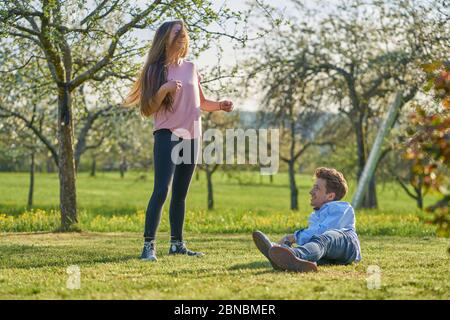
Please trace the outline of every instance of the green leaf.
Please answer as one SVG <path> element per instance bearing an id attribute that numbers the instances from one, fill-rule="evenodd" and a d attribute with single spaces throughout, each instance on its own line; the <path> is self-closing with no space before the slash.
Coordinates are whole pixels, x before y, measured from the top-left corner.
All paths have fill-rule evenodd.
<path id="1" fill-rule="evenodd" d="M 443 62 L 441 61 L 435 61 L 430 63 L 424 64 L 422 64 L 421 67 L 426 73 L 431 73 L 439 69 L 443 64 Z"/>

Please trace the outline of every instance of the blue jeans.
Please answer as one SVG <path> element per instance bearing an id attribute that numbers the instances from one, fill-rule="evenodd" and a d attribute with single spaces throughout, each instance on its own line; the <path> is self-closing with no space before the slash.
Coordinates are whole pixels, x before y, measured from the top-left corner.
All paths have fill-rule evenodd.
<path id="1" fill-rule="evenodd" d="M 327 231 L 322 234 L 313 236 L 308 243 L 298 247 L 291 248 L 297 257 L 301 259 L 313 262 L 316 262 L 321 265 L 326 264 L 349 264 L 356 260 L 357 254 L 357 248 L 353 239 L 348 232 L 339 230 L 332 229 Z"/>

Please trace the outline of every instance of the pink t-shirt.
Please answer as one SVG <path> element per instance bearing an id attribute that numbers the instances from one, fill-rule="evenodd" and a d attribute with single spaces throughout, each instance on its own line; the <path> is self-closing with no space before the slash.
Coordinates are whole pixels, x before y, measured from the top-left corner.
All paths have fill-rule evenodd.
<path id="1" fill-rule="evenodd" d="M 166 111 L 162 109 L 154 115 L 154 127 L 153 131 L 164 128 L 169 129 L 178 136 L 184 139 L 189 139 L 198 138 L 201 134 L 201 124 L 200 93 L 199 88 L 201 78 L 194 63 L 186 60 L 182 60 L 181 64 L 168 67 L 168 73 L 167 80 L 178 80 L 182 82 L 182 87 L 174 96 L 173 107 L 173 111 Z"/>

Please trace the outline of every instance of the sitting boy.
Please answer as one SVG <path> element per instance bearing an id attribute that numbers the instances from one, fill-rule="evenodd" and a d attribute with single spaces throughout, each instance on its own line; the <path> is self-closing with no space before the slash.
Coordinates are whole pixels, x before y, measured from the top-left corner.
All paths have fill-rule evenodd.
<path id="1" fill-rule="evenodd" d="M 302 272 L 317 271 L 317 264 L 349 264 L 355 261 L 361 261 L 360 243 L 355 228 L 355 212 L 349 203 L 340 201 L 348 191 L 347 183 L 343 175 L 335 169 L 325 168 L 318 168 L 315 172 L 315 183 L 310 192 L 312 205 L 314 212 L 310 215 L 308 228 L 295 231 L 293 234 L 286 235 L 279 243 L 272 243 L 261 231 L 254 231 L 253 238 L 256 246 L 271 263 L 274 269 Z M 292 247 L 293 243 L 299 246 Z"/>

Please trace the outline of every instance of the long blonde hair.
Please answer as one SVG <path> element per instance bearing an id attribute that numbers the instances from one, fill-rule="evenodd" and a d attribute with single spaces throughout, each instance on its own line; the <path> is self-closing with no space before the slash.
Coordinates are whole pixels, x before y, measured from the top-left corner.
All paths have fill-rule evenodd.
<path id="1" fill-rule="evenodd" d="M 141 115 L 146 116 L 151 116 L 150 109 L 153 98 L 161 86 L 167 82 L 167 64 L 178 60 L 187 56 L 189 44 L 189 39 L 185 25 L 182 20 L 174 20 L 165 22 L 158 28 L 153 39 L 147 58 L 138 78 L 134 83 L 132 89 L 123 102 L 123 106 L 127 107 L 134 106 L 138 106 L 140 110 Z M 168 111 L 172 110 L 173 99 L 172 95 L 167 94 L 162 103 L 161 109 Z M 169 57 L 168 53 L 173 52 L 172 48 L 180 37 L 184 37 L 186 40 L 182 49 L 175 53 L 173 56 Z M 177 24 L 181 25 L 181 30 L 174 39 L 172 43 L 168 43 L 172 28 Z"/>

